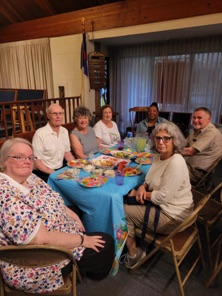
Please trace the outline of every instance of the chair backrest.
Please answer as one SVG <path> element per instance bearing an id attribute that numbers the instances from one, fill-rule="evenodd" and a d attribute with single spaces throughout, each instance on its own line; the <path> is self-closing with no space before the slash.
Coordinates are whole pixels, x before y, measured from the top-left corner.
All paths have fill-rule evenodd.
<path id="1" fill-rule="evenodd" d="M 74 262 L 73 254 L 70 250 L 65 248 L 47 245 L 21 245 L 15 246 L 9 245 L 0 247 L 0 260 L 8 262 L 12 264 L 28 267 L 35 266 L 42 266 L 51 265 L 62 261 L 63 260 L 68 259 Z"/>
<path id="2" fill-rule="evenodd" d="M 220 162 L 221 162 L 222 158 L 222 157 L 219 157 L 215 162 L 207 171 L 203 177 L 199 180 L 197 184 L 192 187 L 197 190 L 202 191 L 205 193 L 206 193 L 210 190 L 207 187 L 207 183 L 211 180 L 216 169 Z M 210 189 L 211 191 L 211 188 Z"/>
<path id="3" fill-rule="evenodd" d="M 163 240 L 160 247 L 163 245 L 164 245 L 169 242 L 169 240 L 175 236 L 178 233 L 184 230 L 188 227 L 190 226 L 196 221 L 198 213 L 200 212 L 207 202 L 211 197 L 211 194 L 207 194 L 203 196 L 199 202 L 195 207 L 193 211 L 178 227 L 167 236 L 165 240 Z"/>
<path id="4" fill-rule="evenodd" d="M 0 102 L 12 102 L 16 99 L 17 95 L 17 92 L 14 90 L 0 90 Z"/>
<path id="5" fill-rule="evenodd" d="M 173 112 L 171 121 L 175 123 L 181 130 L 186 138 L 189 133 L 189 130 L 191 122 L 192 113 L 177 112 Z"/>
<path id="6" fill-rule="evenodd" d="M 171 118 L 171 112 L 169 111 L 159 111 L 159 117 L 161 117 L 167 119 L 169 122 Z"/>
<path id="7" fill-rule="evenodd" d="M 54 264 L 58 263 L 68 258 L 73 264 L 73 273 L 77 270 L 76 266 L 77 266 L 72 252 L 68 249 L 61 247 L 46 245 L 23 245 L 15 246 L 9 245 L 11 246 L 4 246 L 0 247 L 0 261 L 11 263 L 11 264 L 23 267 L 32 267 L 34 266 L 39 267 L 43 267 L 50 266 Z M 77 276 L 73 274 L 72 280 L 72 286 L 76 285 L 75 281 Z M 81 282 L 81 277 L 78 272 L 79 277 Z"/>
<path id="8" fill-rule="evenodd" d="M 42 100 L 47 98 L 47 94 L 46 90 L 42 89 L 38 90 L 36 89 L 18 89 L 18 93 L 17 98 L 18 101 L 29 100 Z"/>
<path id="9" fill-rule="evenodd" d="M 138 107 L 133 107 L 129 109 L 130 116 L 130 120 L 131 128 L 132 132 L 135 133 L 137 124 L 141 121 L 147 118 L 147 114 L 149 109 L 149 107 L 145 106 L 136 106 Z"/>

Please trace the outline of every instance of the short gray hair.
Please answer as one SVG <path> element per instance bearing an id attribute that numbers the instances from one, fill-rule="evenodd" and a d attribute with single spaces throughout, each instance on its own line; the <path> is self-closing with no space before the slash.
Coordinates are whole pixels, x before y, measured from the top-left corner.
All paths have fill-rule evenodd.
<path id="1" fill-rule="evenodd" d="M 0 172 L 3 172 L 5 169 L 4 161 L 5 162 L 10 151 L 13 146 L 19 143 L 27 144 L 32 150 L 33 152 L 34 150 L 32 144 L 27 140 L 23 138 L 19 138 L 19 137 L 17 138 L 9 139 L 4 142 L 0 150 Z"/>
<path id="2" fill-rule="evenodd" d="M 89 109 L 84 106 L 79 106 L 75 108 L 74 111 L 73 117 L 74 123 L 76 123 L 78 118 L 82 116 L 87 116 L 90 122 L 91 118 L 91 113 Z"/>
<path id="3" fill-rule="evenodd" d="M 61 107 L 62 111 L 63 109 L 60 104 L 54 103 L 50 104 L 46 109 L 46 113 L 48 114 L 52 111 L 51 110 L 54 106 L 58 106 Z"/>
<path id="4" fill-rule="evenodd" d="M 152 133 L 153 138 L 155 137 L 158 132 L 162 130 L 166 130 L 169 135 L 173 137 L 174 151 L 175 152 L 177 152 L 184 148 L 186 144 L 186 141 L 181 131 L 177 125 L 172 122 L 166 121 L 168 122 L 160 123 L 155 127 L 155 128 Z M 155 147 L 154 145 L 154 141 L 153 144 L 154 148 Z"/>

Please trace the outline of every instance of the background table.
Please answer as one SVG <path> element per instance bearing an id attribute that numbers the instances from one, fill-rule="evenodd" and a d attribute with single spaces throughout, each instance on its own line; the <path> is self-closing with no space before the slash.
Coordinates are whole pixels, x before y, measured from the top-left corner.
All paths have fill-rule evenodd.
<path id="1" fill-rule="evenodd" d="M 132 177 L 125 177 L 123 186 L 117 186 L 114 178 L 108 178 L 108 182 L 103 186 L 96 188 L 88 188 L 81 185 L 76 181 L 72 180 L 62 180 L 57 178 L 58 174 L 70 168 L 68 167 L 63 168 L 53 173 L 49 176 L 48 183 L 53 189 L 61 194 L 67 206 L 76 205 L 81 209 L 83 213 L 81 218 L 87 232 L 98 231 L 109 233 L 115 240 L 115 248 L 116 254 L 119 252 L 127 236 L 127 228 L 125 218 L 123 203 L 123 196 L 127 194 L 131 189 L 144 182 L 146 173 L 150 167 L 150 165 L 143 165 L 140 167 L 142 170 L 142 174 Z M 89 175 L 82 170 L 81 169 L 80 177 Z M 137 164 L 131 161 L 130 165 L 137 166 Z"/>

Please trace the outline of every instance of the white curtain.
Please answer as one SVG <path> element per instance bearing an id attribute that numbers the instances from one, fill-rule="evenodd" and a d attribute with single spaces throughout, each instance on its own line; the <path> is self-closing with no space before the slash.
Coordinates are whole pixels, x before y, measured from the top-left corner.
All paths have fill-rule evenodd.
<path id="1" fill-rule="evenodd" d="M 13 88 L 36 89 L 47 89 L 48 97 L 54 97 L 53 90 L 53 81 L 52 66 L 51 57 L 50 42 L 48 38 L 44 38 L 42 39 L 38 39 L 25 41 L 15 42 L 0 44 L 0 88 Z"/>
<path id="2" fill-rule="evenodd" d="M 119 129 L 123 133 L 130 124 L 128 111 L 130 107 L 139 106 L 148 106 L 154 101 L 158 102 L 161 111 L 191 112 L 197 107 L 204 106 L 209 108 L 212 112 L 212 122 L 218 122 L 221 111 L 222 102 L 221 98 L 222 90 L 222 40 L 221 36 L 213 36 L 211 37 L 198 38 L 183 40 L 175 40 L 134 45 L 128 45 L 109 48 L 110 65 L 110 103 L 113 107 L 115 111 L 119 112 Z"/>

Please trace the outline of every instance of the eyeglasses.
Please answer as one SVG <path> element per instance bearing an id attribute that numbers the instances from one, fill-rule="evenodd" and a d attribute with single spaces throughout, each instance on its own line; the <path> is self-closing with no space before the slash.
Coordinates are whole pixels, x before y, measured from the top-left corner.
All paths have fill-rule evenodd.
<path id="1" fill-rule="evenodd" d="M 54 116 L 63 116 L 64 114 L 64 112 L 51 112 L 53 113 L 48 113 Z"/>
<path id="2" fill-rule="evenodd" d="M 168 143 L 170 140 L 171 139 L 174 137 L 170 136 L 162 136 L 164 137 L 155 136 L 154 139 L 155 142 L 160 142 L 161 139 L 164 143 Z"/>
<path id="3" fill-rule="evenodd" d="M 35 156 L 31 156 L 27 157 L 23 156 L 7 156 L 7 158 L 12 158 L 20 162 L 23 162 L 27 160 L 27 159 L 31 162 L 33 162 L 37 160 L 37 157 Z"/>

